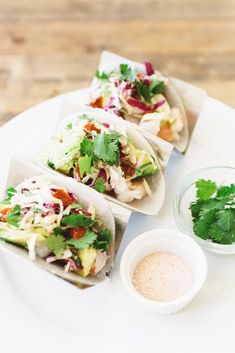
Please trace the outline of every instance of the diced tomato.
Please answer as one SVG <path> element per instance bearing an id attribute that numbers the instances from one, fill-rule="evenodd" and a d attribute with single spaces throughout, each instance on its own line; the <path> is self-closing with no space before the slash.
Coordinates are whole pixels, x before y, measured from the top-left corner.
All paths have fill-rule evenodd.
<path id="1" fill-rule="evenodd" d="M 67 192 L 61 189 L 58 190 L 53 193 L 53 195 L 54 197 L 60 199 L 62 202 L 63 203 L 64 207 L 66 207 L 74 203 L 73 199 L 71 198 Z"/>
<path id="2" fill-rule="evenodd" d="M 6 220 L 4 216 L 5 216 L 10 212 L 12 211 L 12 208 L 6 208 L 1 211 L 0 212 L 0 221 L 2 222 L 6 222 Z"/>
<path id="3" fill-rule="evenodd" d="M 83 237 L 86 231 L 86 229 L 81 227 L 77 227 L 75 228 L 71 228 L 70 231 L 70 236 L 74 239 L 79 239 Z"/>
<path id="4" fill-rule="evenodd" d="M 167 122 L 163 125 L 162 125 L 157 135 L 161 138 L 165 140 L 170 142 L 173 141 L 174 137 L 174 136 L 171 126 L 169 122 Z"/>
<path id="5" fill-rule="evenodd" d="M 94 125 L 93 123 L 89 122 L 84 126 L 85 130 L 90 132 L 93 131 L 97 131 L 95 132 L 100 133 L 101 130 Z"/>
<path id="6" fill-rule="evenodd" d="M 103 108 L 103 97 L 101 96 L 99 97 L 95 100 L 90 103 L 90 106 L 94 108 Z"/>
<path id="7" fill-rule="evenodd" d="M 143 79 L 145 75 L 142 73 L 140 72 L 136 74 L 136 77 L 140 79 Z"/>

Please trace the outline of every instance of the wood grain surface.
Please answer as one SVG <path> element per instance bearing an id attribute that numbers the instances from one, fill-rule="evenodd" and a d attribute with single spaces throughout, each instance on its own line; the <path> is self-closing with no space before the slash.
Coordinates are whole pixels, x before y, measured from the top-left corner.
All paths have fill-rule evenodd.
<path id="1" fill-rule="evenodd" d="M 83 87 L 88 86 L 96 68 L 101 51 L 106 49 L 138 61 L 151 60 L 160 71 L 187 81 L 206 89 L 209 95 L 221 100 L 235 107 L 235 0 L 94 0 L 42 0 L 38 1 L 28 0 L 0 0 L 0 125 L 22 111 L 50 97 Z"/>

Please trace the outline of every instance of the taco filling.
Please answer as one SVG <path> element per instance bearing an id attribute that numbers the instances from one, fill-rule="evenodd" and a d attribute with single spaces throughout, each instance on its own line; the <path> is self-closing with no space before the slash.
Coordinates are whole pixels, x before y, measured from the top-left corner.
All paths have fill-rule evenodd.
<path id="1" fill-rule="evenodd" d="M 96 209 L 91 204 L 87 209 L 80 204 L 79 200 L 75 194 L 57 185 L 52 185 L 49 180 L 44 177 L 36 177 L 26 181 L 15 188 L 10 187 L 7 191 L 7 196 L 0 204 L 0 239 L 28 249 L 30 259 L 34 260 L 37 255 L 44 259 L 49 263 L 55 262 L 63 266 L 65 271 L 72 271 L 84 277 L 90 274 L 95 275 L 104 267 L 107 257 L 107 251 L 110 245 L 112 237 L 110 230 L 104 227 L 101 220 L 96 218 Z"/>
<path id="2" fill-rule="evenodd" d="M 184 125 L 182 112 L 177 107 L 171 107 L 164 94 L 165 87 L 168 85 L 168 79 L 155 71 L 151 63 L 145 61 L 145 67 L 144 72 L 125 63 L 120 64 L 117 68 L 110 71 L 96 71 L 96 76 L 91 88 L 91 98 L 90 105 L 95 108 L 102 108 L 115 114 L 127 120 L 137 121 L 142 128 L 170 142 L 179 140 L 179 134 L 183 129 Z"/>
<path id="3" fill-rule="evenodd" d="M 104 192 L 109 194 L 124 202 L 130 202 L 136 199 L 142 199 L 146 194 L 151 195 L 151 190 L 146 179 L 146 177 L 156 174 L 160 171 L 153 156 L 147 152 L 136 147 L 130 140 L 127 135 L 125 126 L 119 126 L 119 128 L 114 128 L 109 122 L 101 122 L 89 117 L 86 114 L 78 117 L 70 123 L 55 136 L 50 141 L 46 149 L 42 154 L 40 158 L 42 163 L 55 170 L 73 178 L 91 187 L 99 192 Z"/>

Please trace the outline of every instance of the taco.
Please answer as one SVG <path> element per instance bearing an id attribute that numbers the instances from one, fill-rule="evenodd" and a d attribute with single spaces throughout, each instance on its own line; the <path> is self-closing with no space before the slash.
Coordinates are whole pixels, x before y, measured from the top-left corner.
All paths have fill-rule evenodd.
<path id="1" fill-rule="evenodd" d="M 137 124 L 143 129 L 169 142 L 173 143 L 178 150 L 182 152 L 185 150 L 188 140 L 188 122 L 183 104 L 177 92 L 169 79 L 154 69 L 152 64 L 146 61 L 144 65 L 135 64 L 134 62 L 119 62 L 116 61 L 102 66 L 96 73 L 90 89 L 90 106 L 101 108 L 113 113 L 126 120 L 129 120 Z"/>
<path id="2" fill-rule="evenodd" d="M 99 277 L 100 271 L 109 270 L 112 262 L 115 228 L 113 215 L 105 201 L 102 197 L 85 186 L 71 181 L 65 181 L 61 178 L 53 176 L 41 175 L 26 180 L 15 187 L 9 187 L 6 192 L 6 198 L 0 202 L 0 240 L 27 249 L 29 258 L 36 261 L 41 258 L 47 265 L 46 269 L 62 277 L 75 282 L 74 276 L 89 277 Z"/>
<path id="3" fill-rule="evenodd" d="M 116 200 L 138 211 L 154 214 L 161 206 L 164 199 L 165 186 L 159 162 L 154 152 L 149 144 L 135 128 L 133 124 L 118 119 L 115 115 L 108 113 L 101 109 L 85 109 L 73 114 L 63 120 L 56 133 L 50 140 L 47 146 L 39 158 L 42 164 L 53 170 L 73 178 L 78 181 L 100 192 L 104 193 L 109 199 Z M 154 206 L 151 210 L 146 210 L 145 206 L 138 208 L 144 200 L 151 203 L 149 207 Z"/>

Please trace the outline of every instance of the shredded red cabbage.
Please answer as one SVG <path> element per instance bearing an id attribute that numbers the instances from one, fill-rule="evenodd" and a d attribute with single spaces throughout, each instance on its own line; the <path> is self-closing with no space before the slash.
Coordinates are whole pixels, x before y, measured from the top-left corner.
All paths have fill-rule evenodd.
<path id="1" fill-rule="evenodd" d="M 75 193 L 71 192 L 68 192 L 68 194 L 70 197 L 74 202 L 77 201 L 77 197 Z"/>
<path id="2" fill-rule="evenodd" d="M 100 169 L 99 172 L 98 177 L 100 178 L 104 178 L 102 179 L 107 180 L 107 175 L 105 170 L 104 169 Z"/>
<path id="3" fill-rule="evenodd" d="M 103 125 L 104 126 L 107 128 L 111 127 L 110 126 L 110 124 L 106 122 L 104 122 Z"/>
<path id="4" fill-rule="evenodd" d="M 149 76 L 154 74 L 154 70 L 153 66 L 150 62 L 146 61 L 144 61 L 144 63 L 147 75 L 149 75 Z"/>
<path id="5" fill-rule="evenodd" d="M 84 209 L 80 209 L 79 212 L 85 215 L 90 216 L 91 216 L 91 213 Z"/>
<path id="6" fill-rule="evenodd" d="M 143 111 L 144 112 L 152 112 L 159 108 L 160 107 L 165 103 L 165 100 L 162 100 L 158 102 L 155 104 L 151 105 L 147 105 L 143 102 L 140 101 L 136 99 L 131 97 L 127 101 L 131 106 L 136 107 Z"/>
<path id="7" fill-rule="evenodd" d="M 48 209 L 49 209 L 53 208 L 54 204 L 49 202 L 45 203 L 43 203 L 43 206 Z"/>
<path id="8" fill-rule="evenodd" d="M 115 98 L 111 96 L 109 99 L 109 101 L 105 108 L 105 109 L 109 109 L 113 107 L 114 106 L 113 102 L 114 104 L 114 100 Z"/>
<path id="9" fill-rule="evenodd" d="M 90 184 L 86 184 L 88 185 L 86 186 L 93 187 L 96 182 L 96 178 L 95 180 L 94 178 Z"/>
<path id="10" fill-rule="evenodd" d="M 155 110 L 161 107 L 165 102 L 164 98 L 163 100 L 161 100 L 155 104 L 153 106 L 154 110 Z"/>
<path id="11" fill-rule="evenodd" d="M 70 268 L 71 268 L 76 271 L 76 270 L 80 270 L 82 268 L 79 266 L 78 265 L 72 258 L 69 258 L 68 261 L 70 264 Z"/>

